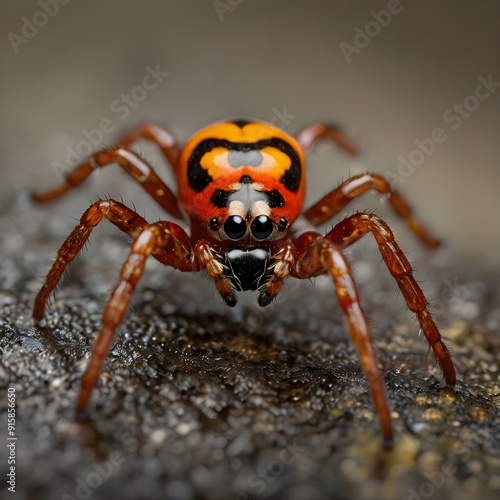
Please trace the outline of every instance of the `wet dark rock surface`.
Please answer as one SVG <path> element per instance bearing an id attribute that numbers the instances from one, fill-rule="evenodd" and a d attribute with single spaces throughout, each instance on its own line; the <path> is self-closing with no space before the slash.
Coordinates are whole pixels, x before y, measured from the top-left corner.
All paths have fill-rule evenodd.
<path id="1" fill-rule="evenodd" d="M 16 389 L 16 498 L 170 499 L 174 500 L 284 498 L 292 500 L 333 498 L 436 499 L 500 498 L 500 290 L 494 275 L 489 283 L 462 276 L 460 267 L 443 264 L 447 249 L 431 255 L 416 248 L 410 253 L 419 279 L 431 300 L 438 322 L 454 356 L 459 375 L 456 396 L 442 390 L 442 380 L 416 324 L 380 261 L 373 244 L 363 243 L 350 254 L 360 282 L 360 288 L 384 371 L 396 434 L 396 447 L 389 453 L 380 451 L 381 433 L 359 362 L 328 279 L 316 279 L 316 285 L 288 280 L 285 294 L 275 306 L 263 310 L 250 305 L 227 309 L 206 278 L 172 271 L 151 262 L 111 349 L 92 402 L 91 421 L 83 426 L 74 422 L 74 407 L 80 380 L 101 321 L 101 314 L 127 250 L 126 238 L 106 226 L 96 230 L 90 246 L 66 276 L 42 323 L 35 325 L 30 318 L 33 299 L 64 235 L 69 224 L 64 210 L 37 208 L 22 200 L 2 213 L 0 319 L 0 407 L 5 414 L 7 387 Z M 1 460 L 0 471 L 4 479 L 7 471 L 6 459 Z M 6 434 L 4 416 L 2 436 Z"/>

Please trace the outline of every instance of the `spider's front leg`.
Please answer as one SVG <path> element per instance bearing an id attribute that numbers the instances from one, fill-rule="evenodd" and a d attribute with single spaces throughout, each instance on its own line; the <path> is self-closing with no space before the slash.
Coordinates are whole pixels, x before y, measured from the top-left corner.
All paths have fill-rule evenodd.
<path id="1" fill-rule="evenodd" d="M 121 270 L 118 284 L 114 290 L 106 306 L 103 316 L 103 326 L 95 342 L 89 365 L 82 379 L 81 386 L 76 408 L 76 414 L 78 419 L 84 418 L 92 391 L 97 383 L 101 367 L 110 347 L 116 329 L 122 321 L 130 301 L 133 292 L 143 272 L 147 258 L 152 254 L 163 263 L 183 271 L 199 271 L 199 265 L 197 260 L 194 256 L 186 235 L 178 225 L 168 222 L 161 221 L 146 226 L 133 242 L 129 256 Z"/>
<path id="2" fill-rule="evenodd" d="M 314 277 L 327 272 L 333 280 L 338 300 L 346 317 L 351 337 L 359 353 L 364 372 L 370 384 L 371 393 L 374 404 L 379 416 L 384 439 L 384 447 L 392 448 L 393 432 L 389 408 L 386 396 L 384 384 L 375 350 L 373 344 L 369 325 L 365 314 L 361 306 L 357 288 L 349 265 L 339 246 L 324 238 L 318 233 L 311 231 L 303 234 L 294 242 L 297 250 L 297 260 L 291 271 L 292 276 L 302 279 Z"/>
<path id="3" fill-rule="evenodd" d="M 34 303 L 33 318 L 39 322 L 44 316 L 47 301 L 52 291 L 56 287 L 68 265 L 72 262 L 87 242 L 93 229 L 104 219 L 108 220 L 122 231 L 134 237 L 138 236 L 148 223 L 145 219 L 122 203 L 112 199 L 96 201 L 84 212 L 78 224 L 66 239 L 58 251 L 58 256 L 47 275 Z M 184 241 L 184 246 L 189 247 L 188 237 L 180 227 L 172 223 L 171 230 L 180 240 Z M 165 250 L 155 252 L 154 257 L 161 262 L 168 265 L 173 257 Z"/>
<path id="4" fill-rule="evenodd" d="M 113 199 L 96 201 L 83 214 L 79 223 L 65 240 L 58 251 L 58 256 L 47 275 L 34 303 L 33 318 L 39 322 L 44 316 L 47 301 L 52 291 L 56 287 L 68 265 L 72 262 L 87 242 L 93 229 L 105 218 L 124 232 L 134 237 L 138 235 L 147 224 L 147 221 L 138 214 L 123 204 Z"/>
<path id="5" fill-rule="evenodd" d="M 429 344 L 440 367 L 447 385 L 452 386 L 456 384 L 456 372 L 451 356 L 428 309 L 428 302 L 422 290 L 412 275 L 412 268 L 408 260 L 395 240 L 394 235 L 387 224 L 379 217 L 374 214 L 359 213 L 346 218 L 338 224 L 324 237 L 340 248 L 344 248 L 354 243 L 368 233 L 372 233 L 379 247 L 380 251 L 389 271 L 396 281 L 410 310 L 414 312 Z"/>

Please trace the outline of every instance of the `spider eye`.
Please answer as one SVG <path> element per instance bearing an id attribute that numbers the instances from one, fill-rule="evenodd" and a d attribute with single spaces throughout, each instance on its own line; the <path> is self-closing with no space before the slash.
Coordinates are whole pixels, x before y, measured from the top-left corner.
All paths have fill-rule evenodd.
<path id="1" fill-rule="evenodd" d="M 210 228 L 214 231 L 216 231 L 218 230 L 220 226 L 219 222 L 217 218 L 212 218 L 209 223 Z"/>
<path id="2" fill-rule="evenodd" d="M 243 218 L 237 215 L 229 217 L 226 221 L 224 225 L 224 229 L 226 234 L 230 239 L 237 240 L 243 237 L 247 231 L 247 225 Z"/>
<path id="3" fill-rule="evenodd" d="M 278 227 L 277 225 L 278 231 L 280 231 L 281 232 L 285 230 L 288 224 L 288 221 L 284 218 L 282 217 L 278 223 Z"/>
<path id="4" fill-rule="evenodd" d="M 273 231 L 273 222 L 268 216 L 264 215 L 260 215 L 254 219 L 251 226 L 251 230 L 255 238 L 263 240 L 270 236 Z"/>

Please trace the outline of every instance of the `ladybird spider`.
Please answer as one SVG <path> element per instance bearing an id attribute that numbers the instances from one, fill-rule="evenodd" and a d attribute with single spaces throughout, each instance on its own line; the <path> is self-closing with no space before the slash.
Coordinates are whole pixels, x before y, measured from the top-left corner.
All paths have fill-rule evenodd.
<path id="1" fill-rule="evenodd" d="M 456 382 L 454 364 L 428 309 L 428 302 L 412 274 L 412 269 L 388 225 L 374 213 L 357 213 L 343 219 L 323 236 L 315 228 L 333 217 L 352 200 L 369 190 L 375 190 L 384 195 L 397 215 L 405 219 L 411 230 L 429 248 L 439 245 L 414 216 L 410 205 L 383 177 L 369 172 L 349 178 L 307 210 L 301 214 L 305 190 L 305 159 L 318 140 L 329 139 L 351 156 L 357 153 L 348 137 L 336 126 L 317 124 L 305 128 L 294 138 L 280 129 L 264 122 L 236 120 L 215 123 L 199 131 L 180 150 L 169 131 L 150 123 L 120 139 L 117 147 L 96 153 L 69 173 L 61 185 L 49 192 L 32 195 L 37 202 L 45 202 L 60 197 L 83 182 L 96 169 L 116 163 L 130 175 L 173 217 L 190 224 L 190 235 L 176 223 L 163 220 L 151 223 L 123 204 L 112 199 L 100 200 L 91 205 L 58 251 L 58 256 L 35 300 L 33 316 L 38 321 L 43 318 L 48 297 L 59 281 L 67 265 L 75 258 L 87 241 L 93 228 L 105 218 L 121 230 L 134 238 L 129 255 L 121 270 L 119 281 L 105 308 L 102 328 L 95 342 L 88 368 L 83 376 L 76 407 L 77 419 L 84 415 L 116 329 L 122 321 L 132 294 L 143 272 L 147 258 L 151 255 L 161 263 L 185 272 L 205 269 L 228 306 L 236 305 L 236 291 L 258 290 L 258 305 L 266 306 L 278 295 L 287 276 L 303 279 L 329 274 L 333 280 L 337 296 L 346 318 L 352 340 L 357 348 L 379 418 L 386 446 L 391 447 L 393 432 L 385 390 L 367 319 L 361 306 L 355 281 L 343 250 L 369 233 L 373 234 L 388 269 L 400 287 L 407 305 L 414 313 L 440 367 L 447 385 L 452 387 Z M 128 147 L 140 138 L 157 143 L 176 174 L 178 196 L 158 177 L 151 165 Z"/>

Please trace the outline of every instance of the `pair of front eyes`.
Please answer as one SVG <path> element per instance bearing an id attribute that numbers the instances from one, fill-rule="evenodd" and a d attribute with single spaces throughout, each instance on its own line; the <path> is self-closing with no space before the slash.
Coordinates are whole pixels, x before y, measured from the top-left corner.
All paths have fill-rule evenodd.
<path id="1" fill-rule="evenodd" d="M 267 215 L 260 215 L 254 218 L 249 228 L 247 221 L 238 215 L 231 215 L 225 222 L 223 227 L 225 233 L 230 240 L 238 240 L 244 237 L 249 229 L 253 237 L 258 240 L 264 240 L 271 236 L 274 230 L 275 224 Z M 285 230 L 288 224 L 285 218 L 281 218 L 279 222 L 276 224 L 277 230 L 281 232 Z M 220 227 L 217 219 L 213 219 L 210 223 L 211 228 L 216 230 Z"/>

